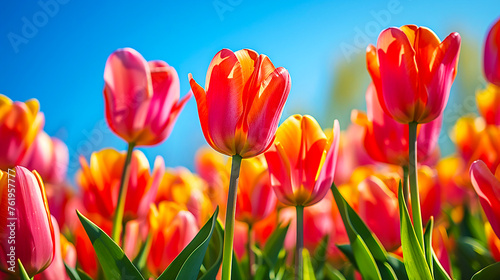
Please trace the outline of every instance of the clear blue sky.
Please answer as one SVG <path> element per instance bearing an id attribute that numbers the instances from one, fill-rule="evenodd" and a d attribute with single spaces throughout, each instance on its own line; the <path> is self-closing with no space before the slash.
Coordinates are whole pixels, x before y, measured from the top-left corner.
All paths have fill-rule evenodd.
<path id="1" fill-rule="evenodd" d="M 364 52 L 366 42 L 376 43 L 377 34 L 386 27 L 414 24 L 430 27 L 442 39 L 452 31 L 458 31 L 480 50 L 487 28 L 500 14 L 497 1 L 452 1 L 416 1 L 400 0 L 359 2 L 355 1 L 260 1 L 238 0 L 198 1 L 108 1 L 43 0 L 39 1 L 2 1 L 0 5 L 0 92 L 15 100 L 37 98 L 46 117 L 45 130 L 51 135 L 59 137 L 68 144 L 71 155 L 69 172 L 72 177 L 78 165 L 77 157 L 78 151 L 88 158 L 91 152 L 109 146 L 123 150 L 127 145 L 110 131 L 104 121 L 103 72 L 106 59 L 116 48 L 129 47 L 135 48 L 148 60 L 163 60 L 176 68 L 181 79 L 181 96 L 190 90 L 187 77 L 190 72 L 200 84 L 204 84 L 205 74 L 212 57 L 222 48 L 238 49 L 250 48 L 269 56 L 274 64 L 288 69 L 292 78 L 292 89 L 282 120 L 296 112 L 306 112 L 322 120 L 325 115 L 325 101 L 329 94 L 336 65 Z M 201 132 L 194 97 L 181 114 L 170 138 L 159 146 L 142 149 L 151 160 L 157 153 L 164 157 L 168 166 L 182 165 L 192 169 L 195 150 L 206 143 Z M 338 114 L 342 121 L 347 119 L 351 108 L 340 108 Z M 367 86 L 367 74 L 363 67 L 359 72 Z M 363 105 L 364 92 L 356 92 L 360 100 Z M 334 120 L 322 121 L 322 126 L 331 125 Z M 347 55 L 346 50 L 353 51 L 353 55 Z"/>

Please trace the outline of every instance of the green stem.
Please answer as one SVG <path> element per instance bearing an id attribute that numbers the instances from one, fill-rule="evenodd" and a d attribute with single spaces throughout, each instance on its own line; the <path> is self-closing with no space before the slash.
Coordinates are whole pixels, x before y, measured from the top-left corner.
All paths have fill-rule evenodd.
<path id="1" fill-rule="evenodd" d="M 234 224 L 235 216 L 235 209 L 237 194 L 237 189 L 241 163 L 242 157 L 239 155 L 234 155 L 232 158 L 232 165 L 230 179 L 228 196 L 226 212 L 226 216 L 224 232 L 223 258 L 222 269 L 222 280 L 230 280 L 231 278 L 232 261 L 233 251 Z"/>
<path id="2" fill-rule="evenodd" d="M 253 279 L 253 266 L 255 262 L 254 257 L 255 257 L 252 250 L 253 242 L 252 228 L 252 224 L 249 223 L 248 226 L 247 248 L 248 256 L 248 264 L 249 274 L 250 278 L 248 279 Z"/>
<path id="3" fill-rule="evenodd" d="M 421 213 L 420 206 L 419 191 L 418 187 L 417 158 L 417 130 L 418 122 L 410 122 L 409 125 L 409 173 L 410 193 L 411 199 L 412 217 L 416 235 L 422 249 L 424 249 L 423 236 L 423 230 Z"/>
<path id="4" fill-rule="evenodd" d="M 132 154 L 135 144 L 133 143 L 129 143 L 126 158 L 123 169 L 121 179 L 118 200 L 113 219 L 112 237 L 114 241 L 118 244 L 120 244 L 120 238 L 122 230 L 123 222 L 123 217 L 125 205 L 126 195 L 128 187 L 129 176 L 130 170 L 130 165 Z"/>
<path id="5" fill-rule="evenodd" d="M 303 278 L 303 258 L 302 253 L 304 246 L 304 239 L 303 232 L 304 234 L 303 224 L 303 220 L 304 206 L 297 205 L 296 208 L 297 221 L 296 228 L 297 233 L 296 236 L 297 240 L 296 245 L 296 261 L 295 266 L 296 275 L 295 279 L 300 280 L 304 279 Z"/>
<path id="6" fill-rule="evenodd" d="M 402 189 L 403 187 L 403 193 L 404 199 L 406 206 L 409 210 L 410 207 L 409 204 L 409 194 L 408 175 L 408 166 L 406 165 L 401 167 L 403 168 L 403 184 Z"/>

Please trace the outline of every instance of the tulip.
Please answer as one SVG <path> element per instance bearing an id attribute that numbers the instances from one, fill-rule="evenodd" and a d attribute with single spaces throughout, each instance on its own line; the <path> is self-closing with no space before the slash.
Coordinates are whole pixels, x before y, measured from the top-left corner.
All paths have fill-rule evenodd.
<path id="1" fill-rule="evenodd" d="M 104 149 L 98 152 L 92 153 L 89 164 L 84 158 L 80 158 L 81 168 L 77 173 L 76 180 L 83 190 L 83 199 L 84 205 L 90 213 L 97 213 L 101 215 L 106 219 L 112 219 L 117 204 L 119 187 L 126 155 L 124 152 L 119 152 L 113 149 Z M 145 155 L 141 151 L 137 150 L 133 152 L 130 167 L 130 175 L 128 179 L 128 189 L 126 196 L 124 210 L 124 220 L 127 221 L 139 218 L 145 219 L 149 210 L 150 203 L 154 202 L 159 184 L 164 172 L 164 162 L 162 157 L 158 156 L 155 161 L 153 169 L 151 173 L 148 161 Z"/>
<path id="2" fill-rule="evenodd" d="M 484 59 L 483 61 L 484 71 L 486 78 L 489 82 L 494 84 L 500 87 L 500 17 L 493 25 L 490 29 L 486 38 L 484 50 Z"/>
<path id="3" fill-rule="evenodd" d="M 246 49 L 235 52 L 224 49 L 215 55 L 208 69 L 205 89 L 195 82 L 191 74 L 189 76 L 190 84 L 197 102 L 200 121 L 205 138 L 212 148 L 228 156 L 239 155 L 244 158 L 255 156 L 262 153 L 268 149 L 272 143 L 284 105 L 289 93 L 291 84 L 290 77 L 287 70 L 281 67 L 275 68 L 268 57 L 264 55 L 258 55 L 255 51 Z"/>
<path id="4" fill-rule="evenodd" d="M 463 172 L 466 168 L 463 159 L 457 156 L 452 156 L 441 159 L 436 166 L 439 184 L 442 189 L 442 193 L 446 194 L 446 198 L 444 202 L 450 205 L 454 208 L 464 204 L 467 193 L 469 190 L 468 185 L 470 185 L 470 179 L 468 173 L 464 177 Z"/>
<path id="5" fill-rule="evenodd" d="M 492 229 L 490 224 L 487 221 L 485 224 L 485 232 L 488 246 L 491 254 L 495 261 L 500 261 L 500 239 L 495 234 Z"/>
<path id="6" fill-rule="evenodd" d="M 227 280 L 231 278 L 232 254 L 233 250 L 234 222 L 237 187 L 237 179 L 239 175 L 241 159 L 256 156 L 263 153 L 272 145 L 279 120 L 289 93 L 291 84 L 290 77 L 287 70 L 281 67 L 275 68 L 268 57 L 264 55 L 258 55 L 255 51 L 246 49 L 235 52 L 223 48 L 213 59 L 208 69 L 205 89 L 195 82 L 191 74 L 189 74 L 190 85 L 196 99 L 201 127 L 207 142 L 212 148 L 221 153 L 233 157 L 226 215 L 224 247 L 222 270 L 222 279 Z"/>
<path id="7" fill-rule="evenodd" d="M 440 263 L 443 267 L 448 275 L 452 276 L 451 262 L 449 254 L 450 250 L 450 241 L 444 225 L 439 225 L 435 227 L 435 228 L 432 234 L 432 246 L 436 256 Z"/>
<path id="8" fill-rule="evenodd" d="M 473 163 L 470 168 L 470 174 L 471 182 L 479 198 L 480 203 L 490 223 L 493 230 L 498 237 L 500 237 L 500 182 L 496 176 L 492 174 L 485 163 L 479 160 Z"/>
<path id="9" fill-rule="evenodd" d="M 180 206 L 172 202 L 168 202 L 164 201 L 159 204 L 158 208 L 153 204 L 148 215 L 148 222 L 152 236 L 152 245 L 147 261 L 147 265 L 151 273 L 156 276 L 162 273 L 175 258 L 187 245 L 194 238 L 198 231 L 197 223 L 195 218 L 191 213 Z"/>
<path id="10" fill-rule="evenodd" d="M 367 67 L 376 89 L 383 110 L 396 121 L 406 124 L 413 122 L 426 123 L 438 118 L 442 113 L 448 100 L 450 89 L 456 75 L 461 39 L 459 34 L 454 32 L 442 41 L 428 28 L 411 25 L 406 25 L 399 28 L 388 28 L 381 32 L 378 39 L 377 46 L 370 45 L 366 51 Z"/>
<path id="11" fill-rule="evenodd" d="M 407 126 L 396 121 L 384 112 L 380 104 L 375 87 L 372 82 L 368 88 L 366 93 L 367 115 L 354 109 L 351 115 L 352 121 L 364 127 L 364 147 L 373 160 L 385 163 L 403 166 L 408 165 L 409 133 Z M 420 163 L 430 157 L 437 147 L 438 138 L 441 129 L 442 117 L 441 115 L 434 120 L 421 126 L 417 133 L 417 159 Z"/>
<path id="12" fill-rule="evenodd" d="M 191 95 L 189 94 L 179 101 L 180 94 L 179 81 L 176 70 L 163 61 L 153 61 L 147 62 L 140 53 L 131 48 L 117 49 L 108 57 L 104 72 L 105 85 L 104 90 L 106 119 L 112 131 L 128 143 L 132 143 L 136 146 L 149 146 L 158 144 L 165 140 L 171 132 L 178 116 Z"/>
<path id="13" fill-rule="evenodd" d="M 35 280 L 53 280 L 64 279 L 69 280 L 70 278 L 66 274 L 62 252 L 61 241 L 61 237 L 64 238 L 60 233 L 59 227 L 54 217 L 51 217 L 52 225 L 54 230 L 55 242 L 55 251 L 54 258 L 52 262 L 49 267 L 39 274 L 34 277 Z"/>
<path id="14" fill-rule="evenodd" d="M 20 164 L 31 170 L 37 170 L 41 176 L 45 183 L 59 184 L 65 180 L 69 159 L 69 154 L 67 146 L 60 139 L 49 137 L 46 132 L 41 131 L 36 138 L 26 155 Z"/>
<path id="15" fill-rule="evenodd" d="M 181 168 L 171 169 L 167 168 L 159 186 L 155 201 L 159 203 L 163 201 L 171 201 L 184 206 L 193 214 L 197 221 L 199 226 L 202 227 L 209 218 L 215 209 L 213 209 L 210 199 L 206 194 L 207 186 L 205 182 L 198 176 L 192 173 L 187 168 L 179 167 Z"/>
<path id="16" fill-rule="evenodd" d="M 442 213 L 441 209 L 442 193 L 442 187 L 439 183 L 436 171 L 428 166 L 420 166 L 418 171 L 418 175 L 419 193 L 421 198 L 422 212 L 422 222 L 427 223 L 432 216 L 436 222 Z M 448 197 L 447 192 L 444 196 Z"/>
<path id="17" fill-rule="evenodd" d="M 274 144 L 265 155 L 268 164 L 273 188 L 279 201 L 287 205 L 296 206 L 297 222 L 296 271 L 297 279 L 302 279 L 303 275 L 302 255 L 303 241 L 303 218 L 304 207 L 313 205 L 320 201 L 328 192 L 333 182 L 336 165 L 339 144 L 340 132 L 338 121 L 334 120 L 333 136 L 328 139 L 314 117 L 308 116 L 295 115 L 288 118 L 280 127 L 277 132 Z"/>
<path id="18" fill-rule="evenodd" d="M 265 153 L 271 178 L 271 183 L 279 201 L 286 205 L 295 206 L 310 206 L 320 201 L 326 194 L 329 190 L 333 180 L 337 157 L 339 142 L 340 129 L 337 120 L 335 120 L 333 137 L 328 139 L 317 122 L 313 117 L 309 116 L 294 115 L 290 117 L 281 125 L 276 134 L 276 141 L 269 151 Z"/>
<path id="19" fill-rule="evenodd" d="M 246 159 L 242 161 L 241 169 L 242 171 L 239 182 L 239 190 L 237 195 L 236 214 L 236 220 L 242 221 L 251 226 L 258 221 L 263 220 L 273 212 L 276 208 L 277 199 L 272 189 L 266 163 L 264 157 L 254 157 L 256 158 Z"/>
<path id="20" fill-rule="evenodd" d="M 378 178 L 373 176 L 370 176 L 358 185 L 359 195 L 359 199 L 358 214 L 367 225 L 378 238 L 382 244 L 388 251 L 392 251 L 398 248 L 401 244 L 398 200 L 396 194 L 390 190 L 384 182 Z"/>
<path id="21" fill-rule="evenodd" d="M 500 108 L 500 86 L 492 84 L 488 84 L 488 86 L 483 90 L 477 92 L 476 97 L 476 101 L 479 112 L 486 122 L 488 124 L 496 125 L 500 125 L 500 110 L 497 108 Z"/>
<path id="22" fill-rule="evenodd" d="M 0 171 L 0 204 L 3 208 L 3 213 L 0 217 L 0 224 L 3 225 L 0 229 L 0 270 L 6 273 L 14 274 L 20 272 L 17 262 L 18 258 L 22 263 L 28 275 L 31 277 L 45 270 L 51 263 L 54 257 L 55 251 L 55 235 L 48 207 L 43 183 L 39 175 L 36 171 L 32 173 L 23 167 L 18 166 L 14 169 L 9 169 L 8 172 Z M 12 252 L 14 250 L 14 256 L 9 256 Z M 8 240 L 15 240 L 14 243 Z"/>
<path id="23" fill-rule="evenodd" d="M 39 102 L 35 99 L 31 99 L 25 102 L 14 102 L 7 97 L 0 94 L 0 169 L 5 170 L 19 164 L 27 152 L 29 148 L 35 139 L 39 131 L 43 128 L 44 122 L 44 114 L 39 112 Z"/>

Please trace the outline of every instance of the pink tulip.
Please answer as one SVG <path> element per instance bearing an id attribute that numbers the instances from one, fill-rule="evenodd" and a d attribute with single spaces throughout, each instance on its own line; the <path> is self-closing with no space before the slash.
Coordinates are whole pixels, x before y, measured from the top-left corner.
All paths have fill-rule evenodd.
<path id="1" fill-rule="evenodd" d="M 490 29 L 486 38 L 484 50 L 484 59 L 483 61 L 484 71 L 486 78 L 489 82 L 494 84 L 500 87 L 500 17 L 493 25 Z"/>
<path id="2" fill-rule="evenodd" d="M 55 253 L 54 258 L 50 266 L 41 273 L 36 275 L 34 278 L 36 280 L 52 280 L 67 279 L 71 279 L 66 274 L 66 270 L 64 264 L 64 260 L 63 258 L 60 237 L 61 236 L 58 224 L 53 215 L 51 218 L 54 231 L 55 241 Z"/>
<path id="3" fill-rule="evenodd" d="M 36 99 L 32 99 L 25 102 L 14 102 L 7 97 L 0 94 L 0 169 L 5 170 L 20 164 L 23 158 L 39 132 L 44 127 L 44 114 L 39 112 L 39 104 Z"/>
<path id="4" fill-rule="evenodd" d="M 178 75 L 174 68 L 162 61 L 152 61 L 148 62 L 136 51 L 130 48 L 118 49 L 110 55 L 106 63 L 104 74 L 105 85 L 104 90 L 106 117 L 108 123 L 112 131 L 129 143 L 133 143 L 137 146 L 147 146 L 159 144 L 167 138 L 171 132 L 179 114 L 192 94 L 188 94 L 179 102 L 180 92 Z"/>
<path id="5" fill-rule="evenodd" d="M 0 217 L 0 224 L 3 225 L 0 229 L 0 270 L 7 273 L 19 273 L 19 268 L 16 259 L 20 259 L 27 273 L 31 277 L 45 270 L 51 263 L 54 257 L 55 251 L 55 235 L 48 207 L 43 183 L 37 172 L 32 173 L 23 167 L 17 166 L 14 173 L 14 169 L 9 169 L 8 172 L 0 171 L 0 205 L 2 205 Z"/>
<path id="6" fill-rule="evenodd" d="M 51 183 L 55 184 L 62 183 L 65 179 L 68 166 L 69 154 L 67 146 L 59 139 L 50 137 L 43 131 L 41 131 L 36 138 L 26 155 L 23 159 L 21 164 L 31 170 L 36 170 L 41 176 L 45 183 Z"/>
<path id="7" fill-rule="evenodd" d="M 472 184 L 479 198 L 482 207 L 490 223 L 493 230 L 498 237 L 500 237 L 500 181 L 490 171 L 485 163 L 479 160 L 474 162 L 473 162 L 470 168 L 470 176 Z"/>
<path id="8" fill-rule="evenodd" d="M 377 46 L 370 45 L 366 51 L 367 67 L 377 91 L 381 105 L 385 112 L 395 120 L 401 123 L 407 124 L 411 122 L 426 123 L 435 119 L 441 115 L 448 100 L 450 89 L 456 75 L 461 38 L 459 34 L 455 32 L 451 34 L 441 42 L 437 36 L 428 28 L 411 25 L 406 25 L 399 28 L 389 28 L 382 31 L 378 38 Z"/>

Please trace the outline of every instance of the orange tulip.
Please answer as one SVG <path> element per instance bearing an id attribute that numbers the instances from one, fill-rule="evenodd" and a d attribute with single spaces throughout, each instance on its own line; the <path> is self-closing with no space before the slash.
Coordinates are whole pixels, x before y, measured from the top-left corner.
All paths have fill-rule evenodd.
<path id="1" fill-rule="evenodd" d="M 296 206 L 310 206 L 320 201 L 330 189 L 333 182 L 337 158 L 340 134 L 340 129 L 337 119 L 334 123 L 333 136 L 328 139 L 314 117 L 308 116 L 295 115 L 290 117 L 281 125 L 276 134 L 276 139 L 274 144 L 271 148 L 265 155 L 269 168 L 271 179 L 271 183 L 279 201 L 287 205 Z"/>
<path id="2" fill-rule="evenodd" d="M 487 80 L 495 85 L 500 86 L 500 17 L 493 25 L 490 29 L 486 38 L 484 50 L 484 59 L 483 63 L 485 75 Z"/>
<path id="3" fill-rule="evenodd" d="M 500 237 L 500 182 L 497 176 L 500 174 L 492 174 L 485 163 L 479 160 L 473 163 L 470 168 L 470 175 L 472 184 L 479 198 L 482 207 L 490 223 L 493 230 L 498 237 Z"/>
<path id="4" fill-rule="evenodd" d="M 76 175 L 78 184 L 83 188 L 83 201 L 87 210 L 92 213 L 98 213 L 107 219 L 112 219 L 113 214 L 116 207 L 120 182 L 124 163 L 126 156 L 126 152 L 119 152 L 113 149 L 104 149 L 98 152 L 92 153 L 89 165 L 84 158 L 80 158 L 81 168 Z M 132 155 L 130 167 L 130 173 L 125 203 L 124 219 L 129 220 L 140 218 L 145 218 L 149 210 L 150 203 L 154 202 L 158 187 L 164 172 L 164 162 L 162 157 L 158 156 L 155 161 L 153 171 L 150 173 L 149 163 L 145 155 L 140 150 L 135 150 Z"/>
<path id="5" fill-rule="evenodd" d="M 226 164 L 227 161 L 225 157 L 219 153 L 208 147 L 202 147 L 197 152 L 195 158 L 195 168 L 196 172 L 207 184 L 208 188 L 206 194 L 212 202 L 213 210 L 218 205 L 220 209 L 219 216 L 221 217 L 225 217 L 225 208 L 230 174 L 227 169 Z"/>
<path id="6" fill-rule="evenodd" d="M 207 186 L 205 182 L 198 176 L 192 173 L 186 168 L 181 167 L 174 169 L 166 169 L 157 192 L 155 202 L 160 203 L 163 201 L 170 201 L 184 206 L 193 214 L 197 221 L 199 226 L 203 226 L 215 209 L 212 206 L 210 199 L 206 194 Z"/>
<path id="7" fill-rule="evenodd" d="M 35 139 L 39 131 L 43 128 L 44 122 L 44 114 L 39 112 L 39 102 L 35 99 L 31 99 L 25 102 L 14 102 L 7 97 L 0 94 L 0 169 L 5 170 L 19 164 L 27 152 L 29 148 Z"/>
<path id="8" fill-rule="evenodd" d="M 188 94 L 179 102 L 180 92 L 178 75 L 174 68 L 162 61 L 153 61 L 147 62 L 140 53 L 131 48 L 117 49 L 110 55 L 106 63 L 104 74 L 105 85 L 104 90 L 106 119 L 112 131 L 124 140 L 137 146 L 147 145 L 145 146 L 155 145 L 165 140 L 171 132 L 179 114 L 192 94 Z"/>
<path id="9" fill-rule="evenodd" d="M 500 125 L 500 86 L 492 84 L 488 84 L 488 86 L 483 90 L 477 92 L 476 97 L 476 101 L 478 110 L 481 115 L 485 120 L 487 124 Z"/>
<path id="10" fill-rule="evenodd" d="M 448 100 L 450 89 L 456 75 L 461 38 L 457 32 L 451 33 L 442 43 L 430 29 L 413 25 L 406 25 L 399 28 L 388 28 L 381 32 L 378 39 L 377 46 L 370 45 L 366 51 L 367 67 L 377 91 L 378 98 L 384 111 L 396 121 L 406 124 L 411 122 L 426 123 L 435 119 L 441 115 Z"/>
<path id="11" fill-rule="evenodd" d="M 237 195 L 236 212 L 236 220 L 242 221 L 250 225 L 252 225 L 258 221 L 265 219 L 268 216 L 276 209 L 277 200 L 272 188 L 266 163 L 264 157 L 257 157 L 243 160 L 241 166 L 241 174 L 239 180 L 239 186 Z"/>
<path id="12" fill-rule="evenodd" d="M 53 260 L 55 252 L 55 235 L 48 206 L 43 183 L 39 175 L 35 170 L 34 174 L 23 167 L 18 166 L 14 169 L 10 169 L 6 172 L 0 170 L 0 204 L 2 208 L 0 216 L 0 241 L 0 270 L 13 276 L 19 273 L 18 259 L 21 261 L 28 275 L 31 277 L 45 270 L 50 265 Z"/>
<path id="13" fill-rule="evenodd" d="M 51 138 L 46 132 L 41 131 L 37 136 L 34 142 L 29 149 L 21 164 L 31 170 L 35 170 L 40 173 L 45 183 L 51 183 L 56 184 L 61 183 L 65 180 L 68 167 L 69 153 L 66 144 L 60 140 L 54 137 Z"/>
<path id="14" fill-rule="evenodd" d="M 228 156 L 239 155 L 244 158 L 252 157 L 261 154 L 269 148 L 273 141 L 274 137 L 282 111 L 290 90 L 291 80 L 287 70 L 281 67 L 275 68 L 268 57 L 264 55 L 258 55 L 255 51 L 246 49 L 235 52 L 224 49 L 215 55 L 207 72 L 205 89 L 196 83 L 191 74 L 189 76 L 190 84 L 196 99 L 201 126 L 206 140 L 210 146 L 219 152 Z"/>
<path id="15" fill-rule="evenodd" d="M 148 215 L 148 221 L 152 238 L 152 245 L 151 250 L 148 256 L 147 265 L 151 273 L 156 276 L 160 275 L 194 237 L 198 231 L 197 223 L 195 217 L 188 211 L 184 209 L 176 203 L 163 201 L 159 204 L 158 208 L 153 204 Z"/>
<path id="16" fill-rule="evenodd" d="M 372 159 L 380 162 L 402 166 L 408 165 L 409 132 L 407 126 L 396 121 L 386 114 L 382 108 L 378 99 L 375 87 L 372 82 L 368 88 L 366 93 L 367 115 L 356 110 L 353 110 L 351 115 L 352 121 L 365 127 L 364 138 L 364 147 Z M 421 125 L 417 133 L 417 154 L 419 162 L 423 161 L 432 155 L 437 148 L 437 144 L 442 122 L 442 116 L 440 115 L 434 120 L 428 123 Z"/>

